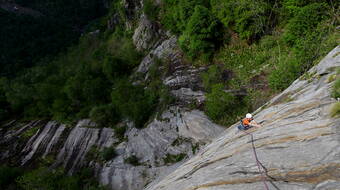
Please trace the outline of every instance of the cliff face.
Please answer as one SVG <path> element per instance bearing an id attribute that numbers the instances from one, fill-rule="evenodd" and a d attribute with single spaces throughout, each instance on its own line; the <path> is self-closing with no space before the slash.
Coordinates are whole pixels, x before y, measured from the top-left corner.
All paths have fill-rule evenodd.
<path id="1" fill-rule="evenodd" d="M 96 124 L 87 119 L 81 120 L 75 125 L 68 126 L 52 121 L 33 121 L 24 123 L 13 121 L 0 128 L 0 161 L 22 166 L 34 166 L 41 158 L 52 161 L 51 168 L 63 166 L 70 175 L 84 168 L 89 167 L 94 169 L 96 177 L 102 184 L 116 190 L 140 190 L 153 181 L 158 181 L 178 167 L 182 163 L 198 152 L 204 145 L 209 143 L 225 129 L 213 123 L 201 111 L 188 109 L 186 105 L 193 102 L 204 100 L 204 93 L 200 91 L 201 85 L 200 74 L 205 68 L 196 68 L 186 65 L 182 65 L 182 54 L 177 44 L 177 38 L 160 29 L 157 23 L 148 20 L 146 16 L 137 14 L 141 8 L 141 1 L 128 0 L 123 2 L 127 12 L 126 26 L 133 27 L 133 20 L 137 18 L 138 22 L 133 37 L 133 41 L 137 49 L 146 55 L 131 78 L 137 78 L 136 83 L 149 80 L 149 69 L 160 60 L 160 72 L 168 68 L 168 74 L 162 75 L 161 79 L 164 83 L 178 99 L 176 103 L 168 107 L 156 117 L 151 119 L 146 127 L 142 129 L 133 128 L 133 123 L 127 122 L 123 124 L 128 126 L 126 131 L 123 135 L 124 140 L 118 138 L 113 129 L 109 128 L 97 128 Z M 117 155 L 116 157 L 106 161 L 97 158 L 103 150 L 109 147 L 114 147 Z M 134 165 L 125 160 L 132 157 L 138 158 L 138 163 Z M 111 22 L 108 27 L 114 27 Z"/>
<path id="2" fill-rule="evenodd" d="M 97 178 L 102 184 L 107 185 L 113 189 L 130 190 L 137 190 L 141 189 L 148 183 L 174 170 L 181 163 L 196 153 L 204 145 L 211 142 L 213 138 L 222 132 L 223 128 L 214 124 L 201 112 L 196 110 L 190 111 L 175 106 L 166 111 L 157 119 L 155 119 L 145 128 L 140 130 L 130 126 L 125 134 L 127 141 L 121 142 L 116 138 L 114 130 L 110 128 L 95 129 L 95 124 L 88 120 L 82 120 L 74 127 L 66 126 L 53 121 L 46 122 L 42 121 L 33 121 L 23 126 L 18 123 L 11 123 L 1 128 L 0 133 L 1 138 L 0 143 L 1 148 L 0 157 L 1 162 L 13 162 L 17 165 L 26 166 L 32 165 L 41 158 L 52 159 L 52 168 L 62 166 L 71 174 L 85 167 L 89 167 L 94 168 Z M 99 161 L 95 159 L 105 147 L 110 147 L 116 146 L 117 157 L 105 162 Z M 139 165 L 135 166 L 125 162 L 125 159 L 133 155 L 138 158 Z M 183 155 L 182 160 L 168 161 L 166 159 L 170 155 Z M 37 129 L 33 136 L 25 140 L 24 134 L 33 129 Z"/>
<path id="3" fill-rule="evenodd" d="M 330 190 L 340 189 L 340 118 L 330 118 L 329 113 L 330 105 L 336 101 L 330 97 L 330 89 L 333 84 L 328 82 L 329 76 L 335 73 L 336 67 L 340 67 L 340 47 L 338 46 L 327 55 L 319 64 L 314 67 L 304 76 L 295 81 L 290 87 L 255 112 L 255 120 L 262 123 L 262 128 L 249 130 L 254 136 L 254 142 L 259 160 L 267 171 L 266 181 L 270 189 L 293 190 Z M 246 189 L 259 190 L 264 188 L 253 153 L 250 138 L 247 134 L 238 131 L 235 124 L 228 129 L 220 136 L 196 155 L 158 183 L 151 184 L 145 189 L 150 190 L 172 190 L 177 189 L 186 190 L 209 189 L 213 190 L 226 189 L 234 190 Z"/>

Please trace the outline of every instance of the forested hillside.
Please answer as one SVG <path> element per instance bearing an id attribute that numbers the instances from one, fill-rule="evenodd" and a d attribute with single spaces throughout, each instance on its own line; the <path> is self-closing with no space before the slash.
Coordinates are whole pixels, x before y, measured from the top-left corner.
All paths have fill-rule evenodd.
<path id="1" fill-rule="evenodd" d="M 141 56 L 134 49 L 131 40 L 132 28 L 125 28 L 124 19 L 131 19 L 119 1 L 112 3 L 108 15 L 100 19 L 93 25 L 92 30 L 101 29 L 98 34 L 86 34 L 81 37 L 78 45 L 74 45 L 66 51 L 60 51 L 77 40 L 76 35 L 88 23 L 102 14 L 104 8 L 96 1 L 89 1 L 82 2 L 62 2 L 17 1 L 23 6 L 29 6 L 45 15 L 37 18 L 2 11 L 1 42 L 2 62 L 1 95 L 1 118 L 23 116 L 29 118 L 45 117 L 66 121 L 92 116 L 95 120 L 116 123 L 124 114 L 139 122 L 145 121 L 154 108 L 160 93 L 155 89 L 145 91 L 136 86 L 129 86 L 128 81 L 121 78 L 127 78 L 139 63 Z M 143 10 L 148 17 L 179 37 L 178 42 L 186 56 L 187 62 L 194 65 L 209 65 L 209 69 L 202 77 L 205 89 L 208 93 L 205 110 L 210 117 L 219 123 L 226 124 L 232 118 L 262 104 L 265 100 L 256 97 L 268 97 L 275 91 L 284 89 L 295 79 L 311 67 L 316 61 L 337 44 L 335 28 L 338 23 L 338 3 L 331 1 L 294 1 L 290 0 L 280 1 L 254 1 L 250 0 L 234 1 L 222 0 L 180 1 L 162 1 L 159 5 L 151 0 L 145 0 Z M 106 29 L 104 20 L 114 15 L 119 22 L 113 30 Z M 246 90 L 251 93 L 244 97 L 236 97 L 222 89 Z M 121 95 L 131 90 L 132 98 Z M 58 52 L 62 52 L 55 58 L 47 57 Z M 147 113 L 137 111 L 145 106 Z M 122 105 L 123 102 L 131 102 L 131 105 Z M 104 113 L 114 116 L 105 118 Z"/>
<path id="2" fill-rule="evenodd" d="M 287 87 L 301 75 L 308 80 L 311 76 L 305 73 L 317 63 L 332 49 L 339 44 L 339 2 L 331 0 L 198 0 L 117 0 L 113 1 L 85 0 L 80 1 L 54 0 L 24 0 L 8 1 L 2 0 L 0 5 L 0 123 L 4 124 L 11 121 L 54 120 L 64 124 L 73 125 L 81 119 L 89 118 L 96 123 L 98 128 L 110 127 L 123 138 L 126 129 L 122 122 L 132 122 L 134 127 L 140 129 L 145 128 L 152 119 L 160 116 L 165 109 L 172 105 L 179 105 L 192 110 L 202 110 L 214 122 L 223 126 L 228 126 L 241 118 L 245 113 L 254 111 Z M 164 81 L 176 69 L 169 60 L 162 60 L 149 53 L 161 40 L 173 35 L 180 49 L 181 59 L 180 63 L 183 67 L 202 68 L 203 72 L 196 76 L 202 85 L 194 88 L 203 93 L 204 101 L 196 100 L 184 103 L 170 91 L 175 90 Z M 154 26 L 155 34 L 150 34 L 150 47 L 146 44 L 144 49 L 137 48 L 134 37 L 143 17 Z M 35 176 L 48 171 L 42 169 L 23 175 L 20 170 L 12 169 L 13 176 L 21 176 L 16 185 L 24 189 L 30 189 L 28 181 Z M 64 179 L 61 172 L 50 174 L 51 179 L 71 181 L 70 189 L 82 179 L 88 179 L 88 174 L 81 174 L 73 179 Z M 148 57 L 155 62 L 146 73 L 138 72 L 139 67 Z M 340 98 L 339 76 L 334 76 L 335 83 L 333 93 L 333 98 Z M 26 14 L 28 9 L 40 14 Z M 334 116 L 339 115 L 339 107 L 334 112 Z M 31 131 L 28 137 L 32 137 L 36 131 Z M 0 181 L 0 187 L 9 185 Z M 42 179 L 39 183 L 51 183 Z M 0 168 L 0 173 L 7 168 Z"/>

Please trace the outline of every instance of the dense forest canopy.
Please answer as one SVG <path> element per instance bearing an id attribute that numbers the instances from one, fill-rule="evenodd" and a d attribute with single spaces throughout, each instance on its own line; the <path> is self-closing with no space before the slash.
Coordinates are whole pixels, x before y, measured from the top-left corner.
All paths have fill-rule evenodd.
<path id="1" fill-rule="evenodd" d="M 0 31 L 0 48 L 1 54 L 0 61 L 1 67 L 0 76 L 12 76 L 22 69 L 32 67 L 42 58 L 48 56 L 53 56 L 61 51 L 65 51 L 68 46 L 77 42 L 80 34 L 85 31 L 86 27 L 91 21 L 104 15 L 106 12 L 103 2 L 95 0 L 78 1 L 52 0 L 43 1 L 39 0 L 17 0 L 16 3 L 25 8 L 28 8 L 40 13 L 38 16 L 21 13 L 21 9 L 15 4 L 7 5 L 14 8 L 12 12 L 0 9 L 0 22 L 1 26 Z"/>
<path id="2" fill-rule="evenodd" d="M 22 0 L 17 2 L 20 6 L 29 7 L 40 12 L 44 16 L 34 17 L 1 10 L 0 22 L 2 26 L 0 30 L 1 71 L 0 88 L 0 120 L 6 120 L 14 116 L 28 118 L 50 118 L 65 122 L 69 122 L 88 117 L 101 124 L 114 124 L 126 118 L 135 122 L 141 128 L 153 113 L 174 101 L 155 71 L 149 83 L 133 85 L 129 77 L 140 63 L 143 53 L 136 51 L 131 39 L 136 24 L 131 28 L 126 28 L 125 22 L 138 23 L 138 17 L 132 17 L 121 1 L 113 1 L 106 10 L 103 2 L 94 0 L 77 1 L 41 0 Z M 177 36 L 179 45 L 184 53 L 187 61 L 194 65 L 205 65 L 209 67 L 208 71 L 201 76 L 207 96 L 207 100 L 204 109 L 208 116 L 220 124 L 233 123 L 238 116 L 259 106 L 269 97 L 276 92 L 284 89 L 294 80 L 310 68 L 321 57 L 337 44 L 338 34 L 335 28 L 339 23 L 339 3 L 331 0 L 278 0 L 274 1 L 258 0 L 164 0 L 158 4 L 152 0 L 145 0 L 142 10 L 151 21 L 157 23 Z M 244 97 L 236 96 L 224 91 L 225 89 L 248 90 L 248 95 Z M 111 30 L 106 27 L 107 20 L 114 16 L 118 18 L 119 23 Z M 224 75 L 229 72 L 233 78 L 226 81 Z M 100 33 L 88 33 L 99 29 Z"/>

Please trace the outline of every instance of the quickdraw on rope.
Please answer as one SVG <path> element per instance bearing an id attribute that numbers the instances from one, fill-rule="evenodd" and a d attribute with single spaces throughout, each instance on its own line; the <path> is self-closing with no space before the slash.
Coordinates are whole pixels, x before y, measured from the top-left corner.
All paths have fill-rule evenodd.
<path id="1" fill-rule="evenodd" d="M 252 147 L 253 151 L 257 166 L 263 182 L 266 190 L 269 190 L 268 186 L 266 182 L 266 178 L 264 173 L 266 172 L 264 167 L 261 165 L 259 160 L 257 156 L 256 149 L 254 143 L 254 139 L 252 134 L 247 132 L 243 130 L 241 131 L 243 132 L 251 137 L 251 139 Z"/>

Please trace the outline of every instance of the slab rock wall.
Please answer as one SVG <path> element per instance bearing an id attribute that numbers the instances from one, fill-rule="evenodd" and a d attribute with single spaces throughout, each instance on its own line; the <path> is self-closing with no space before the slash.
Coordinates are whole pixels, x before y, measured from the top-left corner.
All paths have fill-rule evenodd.
<path id="1" fill-rule="evenodd" d="M 330 107 L 336 100 L 330 97 L 330 93 L 333 82 L 328 81 L 329 76 L 335 74 L 335 70 L 340 67 L 340 46 L 333 50 L 317 65 L 308 72 L 308 77 L 301 77 L 297 80 L 287 89 L 255 112 L 255 120 L 262 123 L 262 128 L 248 130 L 254 137 L 254 142 L 259 160 L 266 170 L 263 175 L 270 190 L 340 190 L 340 118 L 333 118 L 329 116 Z M 257 164 L 254 155 L 249 135 L 238 131 L 235 124 L 228 129 L 220 136 L 202 150 L 195 156 L 181 165 L 174 171 L 159 182 L 150 184 L 145 190 L 249 190 L 260 190 L 265 189 L 261 173 L 259 173 Z"/>

